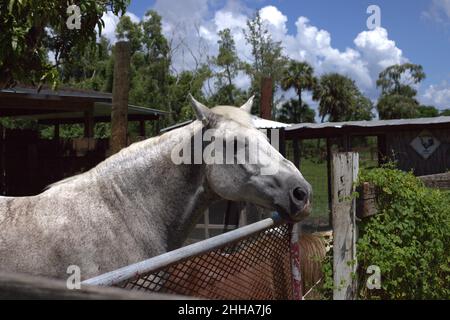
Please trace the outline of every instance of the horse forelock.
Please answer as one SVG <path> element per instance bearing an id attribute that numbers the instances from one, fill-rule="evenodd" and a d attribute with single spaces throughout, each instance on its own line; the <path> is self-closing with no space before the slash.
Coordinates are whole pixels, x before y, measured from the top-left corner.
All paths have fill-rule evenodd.
<path id="1" fill-rule="evenodd" d="M 251 118 L 250 114 L 243 110 L 239 108 L 231 106 L 217 106 L 211 109 L 213 113 L 219 115 L 228 120 L 232 120 L 246 127 L 252 128 L 253 127 Z"/>

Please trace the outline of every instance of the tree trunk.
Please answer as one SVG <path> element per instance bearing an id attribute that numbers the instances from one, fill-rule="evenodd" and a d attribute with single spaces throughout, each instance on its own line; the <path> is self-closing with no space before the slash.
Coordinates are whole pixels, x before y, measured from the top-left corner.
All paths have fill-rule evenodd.
<path id="1" fill-rule="evenodd" d="M 301 97 L 302 92 L 300 88 L 299 87 L 297 94 L 298 92 L 299 109 L 299 117 L 298 121 L 301 123 L 304 122 L 303 115 L 302 97 L 302 95 Z"/>
<path id="2" fill-rule="evenodd" d="M 232 88 L 232 80 L 231 73 L 228 65 L 226 69 L 228 81 L 228 89 L 229 101 L 230 105 L 234 105 L 234 102 Z"/>
<path id="3" fill-rule="evenodd" d="M 299 143 L 298 140 L 294 140 L 294 153 L 297 152 L 298 162 L 298 164 L 297 165 L 300 171 L 302 153 L 303 145 L 303 140 L 299 140 L 301 141 Z M 299 108 L 299 112 L 297 114 L 299 115 L 299 119 L 295 119 L 295 123 L 301 123 L 303 122 L 303 118 L 302 113 L 303 115 L 302 104 L 301 89 L 298 89 L 297 93 L 298 93 Z"/>
<path id="4" fill-rule="evenodd" d="M 128 110 L 129 77 L 130 69 L 130 47 L 128 42 L 117 42 L 115 49 L 115 62 L 114 71 L 113 94 L 111 120 L 111 141 L 110 145 L 111 149 L 111 155 L 119 151 L 123 148 L 127 146 Z"/>

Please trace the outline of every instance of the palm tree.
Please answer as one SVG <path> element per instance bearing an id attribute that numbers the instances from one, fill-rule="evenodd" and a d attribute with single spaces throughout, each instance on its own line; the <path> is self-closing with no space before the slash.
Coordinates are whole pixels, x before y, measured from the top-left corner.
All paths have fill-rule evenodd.
<path id="1" fill-rule="evenodd" d="M 355 102 L 356 97 L 355 92 L 359 92 L 353 80 L 337 73 L 330 73 L 322 76 L 317 87 L 316 88 L 313 93 L 313 99 L 319 100 L 319 114 L 322 118 L 321 121 L 322 123 L 328 114 L 330 122 L 344 121 L 352 113 L 356 100 Z"/>
<path id="2" fill-rule="evenodd" d="M 302 91 L 307 90 L 311 91 L 314 90 L 317 84 L 317 80 L 314 76 L 314 70 L 312 66 L 306 62 L 300 62 L 290 59 L 288 67 L 284 70 L 281 82 L 281 88 L 286 91 L 292 88 L 295 89 L 298 96 L 298 105 L 291 104 L 292 108 L 292 117 L 294 123 L 303 122 L 306 111 L 302 99 Z M 298 139 L 293 139 L 294 163 L 300 169 L 301 150 L 298 144 Z M 300 117 L 298 117 L 297 106 L 299 110 Z"/>
<path id="3" fill-rule="evenodd" d="M 294 60 L 290 60 L 288 67 L 284 70 L 283 76 L 281 80 L 281 85 L 282 89 L 286 91 L 292 88 L 297 92 L 298 98 L 299 113 L 300 117 L 297 116 L 297 112 L 294 107 L 293 114 L 294 122 L 303 122 L 305 113 L 304 105 L 302 101 L 302 91 L 304 90 L 313 91 L 317 84 L 317 80 L 314 74 L 314 70 L 312 66 L 306 62 L 299 62 Z"/>

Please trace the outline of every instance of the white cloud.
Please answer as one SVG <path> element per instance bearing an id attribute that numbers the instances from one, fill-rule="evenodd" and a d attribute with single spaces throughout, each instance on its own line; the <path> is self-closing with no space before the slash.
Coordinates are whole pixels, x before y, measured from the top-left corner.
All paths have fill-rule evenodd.
<path id="1" fill-rule="evenodd" d="M 113 44 L 117 41 L 116 35 L 115 34 L 115 30 L 120 19 L 120 17 L 115 15 L 112 11 L 108 11 L 103 14 L 102 18 L 103 22 L 104 20 L 105 26 L 102 30 L 102 31 L 101 35 L 105 37 Z M 140 19 L 135 14 L 131 12 L 128 12 L 124 14 L 128 16 L 129 16 L 132 22 L 136 23 L 140 23 Z"/>
<path id="2" fill-rule="evenodd" d="M 129 16 L 132 22 L 135 23 L 139 23 L 141 20 L 138 16 L 131 12 L 127 12 L 125 15 Z"/>
<path id="3" fill-rule="evenodd" d="M 300 60 L 305 60 L 311 64 L 316 70 L 319 75 L 328 72 L 338 72 L 347 75 L 356 80 L 359 85 L 365 88 L 371 87 L 372 83 L 366 63 L 361 58 L 361 54 L 353 48 L 346 48 L 343 52 L 331 46 L 331 36 L 329 32 L 311 25 L 309 21 L 306 17 L 299 17 L 296 22 L 297 32 L 295 36 L 286 35 L 285 40 L 287 53 L 291 57 Z"/>
<path id="4" fill-rule="evenodd" d="M 287 33 L 287 29 L 286 25 L 288 18 L 280 12 L 276 7 L 272 6 L 267 6 L 260 9 L 260 13 L 261 19 L 267 22 L 269 29 L 274 37 L 280 34 L 284 35 Z"/>
<path id="5" fill-rule="evenodd" d="M 361 31 L 353 40 L 353 45 L 341 50 L 333 46 L 331 33 L 314 25 L 307 17 L 299 16 L 295 24 L 296 30 L 290 34 L 287 27 L 288 17 L 275 6 L 271 5 L 260 8 L 260 14 L 275 41 L 281 41 L 285 53 L 288 57 L 309 62 L 314 68 L 318 75 L 329 72 L 339 72 L 352 78 L 366 95 L 374 101 L 379 93 L 375 84 L 379 73 L 389 65 L 403 63 L 408 61 L 394 40 L 390 39 L 387 29 L 379 27 L 373 30 Z M 153 8 L 162 16 L 163 32 L 169 39 L 174 50 L 172 59 L 174 72 L 179 72 L 186 69 L 193 69 L 199 64 L 207 61 L 208 56 L 216 56 L 218 49 L 218 32 L 226 28 L 230 29 L 234 38 L 239 57 L 247 62 L 251 61 L 251 49 L 245 40 L 243 29 L 247 29 L 247 20 L 253 15 L 253 10 L 245 6 L 244 2 L 239 0 L 228 0 L 224 6 L 217 9 L 218 4 L 217 0 L 156 0 Z M 449 86 L 446 82 L 439 85 L 430 85 L 420 97 L 425 101 L 440 106 L 449 105 Z M 425 16 L 450 19 L 450 0 L 433 0 Z M 115 38 L 114 30 L 119 18 L 109 12 L 103 16 L 106 24 L 105 35 L 114 42 Z M 236 85 L 244 89 L 249 88 L 250 78 L 241 72 L 236 79 Z M 134 22 L 140 19 L 133 14 L 129 14 Z M 286 93 L 284 97 L 290 97 L 292 93 Z"/>
<path id="6" fill-rule="evenodd" d="M 420 100 L 424 104 L 430 104 L 435 106 L 441 109 L 446 109 L 450 108 L 450 85 L 447 81 L 443 81 L 438 85 L 431 85 L 427 88 L 425 90 Z"/>
<path id="7" fill-rule="evenodd" d="M 423 17 L 424 17 L 433 21 L 446 25 L 450 24 L 450 0 L 433 0 L 428 9 L 422 13 Z"/>

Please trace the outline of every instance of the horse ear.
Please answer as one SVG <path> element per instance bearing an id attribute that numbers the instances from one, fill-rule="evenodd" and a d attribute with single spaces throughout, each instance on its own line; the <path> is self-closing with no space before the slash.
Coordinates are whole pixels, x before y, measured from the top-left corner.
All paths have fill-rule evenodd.
<path id="1" fill-rule="evenodd" d="M 202 121 L 203 125 L 207 125 L 209 121 L 209 117 L 208 117 L 211 112 L 210 109 L 198 101 L 189 93 L 188 97 L 191 101 L 192 106 L 198 120 Z"/>
<path id="2" fill-rule="evenodd" d="M 253 95 L 245 104 L 240 107 L 240 109 L 241 109 L 249 113 L 250 115 L 251 111 L 253 105 L 253 101 L 255 96 Z"/>

